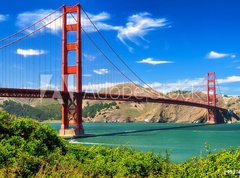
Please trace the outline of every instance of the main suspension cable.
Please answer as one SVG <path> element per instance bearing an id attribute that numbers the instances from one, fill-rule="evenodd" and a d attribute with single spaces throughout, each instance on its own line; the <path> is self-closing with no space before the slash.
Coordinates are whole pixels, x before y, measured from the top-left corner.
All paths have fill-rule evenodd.
<path id="1" fill-rule="evenodd" d="M 108 46 L 113 52 L 117 57 L 128 69 L 129 70 L 131 71 L 133 75 L 137 78 L 150 89 L 151 89 L 151 92 L 156 95 L 158 96 L 160 94 L 148 84 L 142 79 L 141 80 L 140 76 L 138 76 L 136 72 L 132 70 L 129 66 L 116 51 L 110 44 L 103 35 L 93 22 L 85 10 L 81 7 L 81 8 L 85 14 L 86 16 L 89 20 L 95 29 L 99 34 L 101 37 L 105 42 Z"/>
<path id="2" fill-rule="evenodd" d="M 121 73 L 124 77 L 132 83 L 137 86 L 137 84 L 126 75 L 115 65 L 103 51 L 103 50 L 100 49 L 100 48 L 90 36 L 83 28 L 81 28 L 84 33 L 92 43 L 102 54 L 115 69 L 117 69 L 117 71 Z M 73 13 L 70 13 L 74 20 L 77 22 L 77 20 L 75 18 L 72 14 Z M 148 90 L 145 91 L 149 92 Z"/>
<path id="3" fill-rule="evenodd" d="M 30 28 L 43 21 L 50 16 L 55 13 L 61 8 L 64 6 L 61 6 L 55 10 L 43 18 L 30 25 L 29 26 L 22 29 L 13 34 L 6 37 L 0 40 L 0 42 L 2 42 L 10 38 L 15 36 L 24 31 Z"/>

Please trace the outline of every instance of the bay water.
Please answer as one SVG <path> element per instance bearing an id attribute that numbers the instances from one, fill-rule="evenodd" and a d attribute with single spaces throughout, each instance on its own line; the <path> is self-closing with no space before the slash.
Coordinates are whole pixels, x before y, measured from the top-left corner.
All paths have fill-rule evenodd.
<path id="1" fill-rule="evenodd" d="M 163 154 L 168 150 L 170 154 L 171 159 L 176 162 L 180 162 L 195 156 L 206 155 L 205 143 L 209 143 L 211 151 L 215 151 L 232 146 L 236 149 L 240 144 L 240 123 L 211 125 L 205 124 L 193 124 L 171 123 L 84 123 L 85 133 L 92 135 L 90 137 L 74 139 L 74 143 L 77 143 L 89 146 L 96 145 L 101 145 L 114 147 L 123 146 L 131 147 L 136 150 L 140 150 L 146 152 L 150 151 L 156 153 L 156 154 L 160 152 Z M 51 123 L 50 126 L 58 130 L 60 127 L 60 123 Z"/>

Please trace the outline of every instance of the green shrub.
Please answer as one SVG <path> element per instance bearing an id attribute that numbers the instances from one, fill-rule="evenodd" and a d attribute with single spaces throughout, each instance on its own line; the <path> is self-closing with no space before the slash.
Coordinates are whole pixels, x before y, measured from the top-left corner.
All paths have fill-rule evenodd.
<path id="1" fill-rule="evenodd" d="M 97 112 L 98 112 L 104 109 L 108 109 L 112 107 L 112 106 L 116 106 L 118 104 L 115 102 L 108 103 L 104 103 L 100 102 L 102 103 L 98 104 L 89 105 L 89 102 L 86 107 L 83 108 L 83 117 L 87 118 L 86 117 L 94 118 L 96 116 Z"/>
<path id="2" fill-rule="evenodd" d="M 184 162 L 177 164 L 173 162 L 169 159 L 169 153 L 164 156 L 161 154 L 145 153 L 124 147 L 115 148 L 100 146 L 87 147 L 79 144 L 70 144 L 57 136 L 55 131 L 48 126 L 36 122 L 28 118 L 17 118 L 4 112 L 0 112 L 0 177 L 88 177 L 225 177 L 227 170 L 240 170 L 240 149 L 235 150 L 232 148 L 215 153 L 211 153 L 209 145 L 206 145 L 206 156 L 194 157 Z M 228 177 L 233 177 L 236 175 L 232 174 Z"/>

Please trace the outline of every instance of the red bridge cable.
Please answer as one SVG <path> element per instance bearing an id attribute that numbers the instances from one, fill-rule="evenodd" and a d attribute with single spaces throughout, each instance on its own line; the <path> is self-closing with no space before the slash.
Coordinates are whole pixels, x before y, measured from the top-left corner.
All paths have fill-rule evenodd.
<path id="1" fill-rule="evenodd" d="M 46 42 L 49 43 L 49 49 L 50 47 L 49 52 L 49 58 L 47 54 L 47 65 L 48 63 L 47 70 L 47 74 L 49 75 L 50 79 L 49 84 L 51 88 L 51 75 L 50 77 L 51 73 L 51 69 L 52 55 L 52 46 L 51 41 L 52 37 L 51 32 L 51 27 L 50 30 L 50 36 L 46 38 L 50 40 Z"/>
<path id="2" fill-rule="evenodd" d="M 5 48 L 15 43 L 17 43 L 17 42 L 26 38 L 39 31 L 47 26 L 56 20 L 62 17 L 62 15 L 59 16 L 55 19 L 40 27 L 34 31 L 33 31 L 30 33 L 29 33 L 26 35 L 20 38 L 9 43 L 5 45 L 0 47 L 0 49 Z"/>
<path id="3" fill-rule="evenodd" d="M 111 65 L 115 67 L 119 72 L 120 73 L 128 80 L 132 83 L 137 86 L 137 84 L 126 75 L 111 61 L 108 57 L 100 48 L 89 35 L 82 27 L 82 30 L 88 38 L 93 44 L 102 54 L 108 61 L 110 64 L 111 62 Z M 147 91 L 146 89 L 145 91 L 149 93 L 148 89 Z"/>
<path id="4" fill-rule="evenodd" d="M 34 72 L 33 76 L 33 80 L 32 83 L 33 81 L 33 86 L 32 86 L 34 89 L 35 85 L 35 81 L 37 84 L 36 79 L 36 71 L 37 73 L 36 69 L 36 65 L 37 61 L 36 63 L 37 58 L 36 56 L 33 62 L 33 72 L 34 70 L 33 74 Z M 33 44 L 35 45 L 33 45 L 36 49 L 37 44 L 36 46 L 37 42 L 37 35 L 39 34 L 36 34 L 36 37 Z M 34 24 L 34 29 L 35 31 L 36 27 Z M 38 47 L 37 49 L 39 49 Z"/>
<path id="5" fill-rule="evenodd" d="M 39 61 L 38 70 L 37 76 L 39 76 L 38 80 L 39 80 L 38 84 L 39 82 L 39 89 L 40 87 L 40 80 L 41 68 L 41 64 L 42 60 L 41 59 L 41 55 L 39 55 L 38 60 Z M 38 38 L 39 36 L 38 41 L 38 49 L 41 49 L 41 40 L 40 42 L 41 36 L 41 31 L 38 32 Z"/>
<path id="6" fill-rule="evenodd" d="M 133 81 L 122 72 L 106 55 L 99 47 L 89 35 L 82 27 L 82 30 L 88 38 L 93 44 L 102 54 L 117 70 L 127 79 L 131 82 L 135 84 L 135 82 Z"/>
<path id="7" fill-rule="evenodd" d="M 216 85 L 220 95 L 222 95 L 221 89 L 219 83 L 217 81 L 217 77 L 216 79 L 215 82 L 216 80 Z"/>
<path id="8" fill-rule="evenodd" d="M 0 49 L 7 47 L 23 39 L 28 37 L 33 34 L 39 31 L 44 28 L 50 24 L 63 16 L 64 14 L 59 15 L 57 18 L 56 18 L 51 21 L 40 27 L 34 31 L 33 31 L 30 33 L 29 33 L 26 35 L 22 37 L 11 42 L 6 44 L 6 45 L 0 47 Z M 66 10 L 65 14 L 70 13 L 68 12 L 71 11 L 72 7 L 73 8 L 75 7 L 73 5 L 67 12 Z M 61 5 L 60 9 L 62 7 Z"/>
<path id="9" fill-rule="evenodd" d="M 128 80 L 132 83 L 137 86 L 137 84 L 123 73 L 109 58 L 100 48 L 89 35 L 83 28 L 81 28 L 82 30 L 88 38 L 92 43 L 102 54 L 111 64 L 112 65 Z M 77 22 L 75 18 L 72 14 L 71 12 L 70 14 L 75 21 Z M 145 91 L 149 93 L 148 89 L 147 91 L 146 89 Z M 150 93 L 152 93 L 151 91 Z"/>
<path id="10" fill-rule="evenodd" d="M 156 90 L 154 89 L 142 79 L 138 75 L 136 72 L 131 69 L 116 51 L 110 44 L 103 35 L 93 22 L 89 16 L 83 8 L 81 6 L 81 10 L 82 9 L 86 16 L 89 20 L 93 26 L 99 34 L 109 47 L 119 59 L 133 74 L 136 77 L 144 84 L 149 88 L 154 91 L 154 93 L 153 92 L 151 92 L 156 95 L 157 94 L 158 96 L 159 94 L 158 92 L 156 93 L 155 92 Z"/>
<path id="11" fill-rule="evenodd" d="M 55 10 L 54 11 L 43 18 L 30 25 L 29 26 L 22 29 L 23 30 L 18 31 L 15 33 L 4 38 L 0 40 L 0 42 L 2 42 L 14 36 L 15 36 L 20 33 L 30 28 L 44 20 L 50 16 L 55 13 L 60 9 L 64 6 L 63 5 L 61 6 Z"/>
<path id="12" fill-rule="evenodd" d="M 54 25 L 54 75 L 55 73 L 54 79 L 55 83 L 54 81 L 55 85 L 55 90 L 57 90 L 57 89 L 56 86 L 57 88 L 56 75 L 57 77 L 56 72 L 56 47 L 57 41 L 56 43 L 57 37 L 56 39 L 57 34 L 56 29 L 56 22 Z M 55 17 L 56 19 L 56 15 L 55 13 Z"/>
<path id="13" fill-rule="evenodd" d="M 82 30 L 88 38 L 92 43 L 102 54 L 108 61 L 110 63 L 128 80 L 137 86 L 137 84 L 122 72 L 109 58 L 100 48 L 95 42 L 83 28 L 81 28 Z M 77 22 L 75 18 L 72 14 L 73 13 L 70 13 L 74 20 Z M 147 90 L 146 90 L 147 92 L 149 91 Z"/>

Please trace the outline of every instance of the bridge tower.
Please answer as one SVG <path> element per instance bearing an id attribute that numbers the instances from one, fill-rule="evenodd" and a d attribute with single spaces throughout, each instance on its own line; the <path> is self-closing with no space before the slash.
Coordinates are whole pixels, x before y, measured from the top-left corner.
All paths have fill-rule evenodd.
<path id="1" fill-rule="evenodd" d="M 215 109 L 208 109 L 207 120 L 207 122 L 211 123 L 215 123 L 216 121 L 216 81 L 215 83 L 216 77 L 215 72 L 208 72 L 207 75 L 207 104 L 215 107 L 213 108 Z"/>
<path id="2" fill-rule="evenodd" d="M 76 87 L 74 96 L 70 96 L 63 98 L 62 111 L 62 123 L 59 135 L 63 137 L 71 137 L 78 136 L 84 134 L 84 130 L 82 124 L 82 57 L 81 34 L 81 8 L 79 3 L 75 6 L 70 6 L 66 7 L 65 4 L 62 9 L 62 91 L 67 92 L 69 91 L 68 80 L 69 75 L 75 75 L 76 79 Z M 68 63 L 68 55 L 69 51 L 75 51 L 76 55 L 76 62 L 74 66 L 70 66 Z M 73 44 L 68 42 L 68 37 L 67 33 L 71 31 L 76 31 L 76 40 Z M 67 21 L 67 16 L 73 14 L 73 18 L 75 15 L 76 24 L 69 24 Z M 69 124 L 75 125 L 74 129 L 69 129 Z"/>

